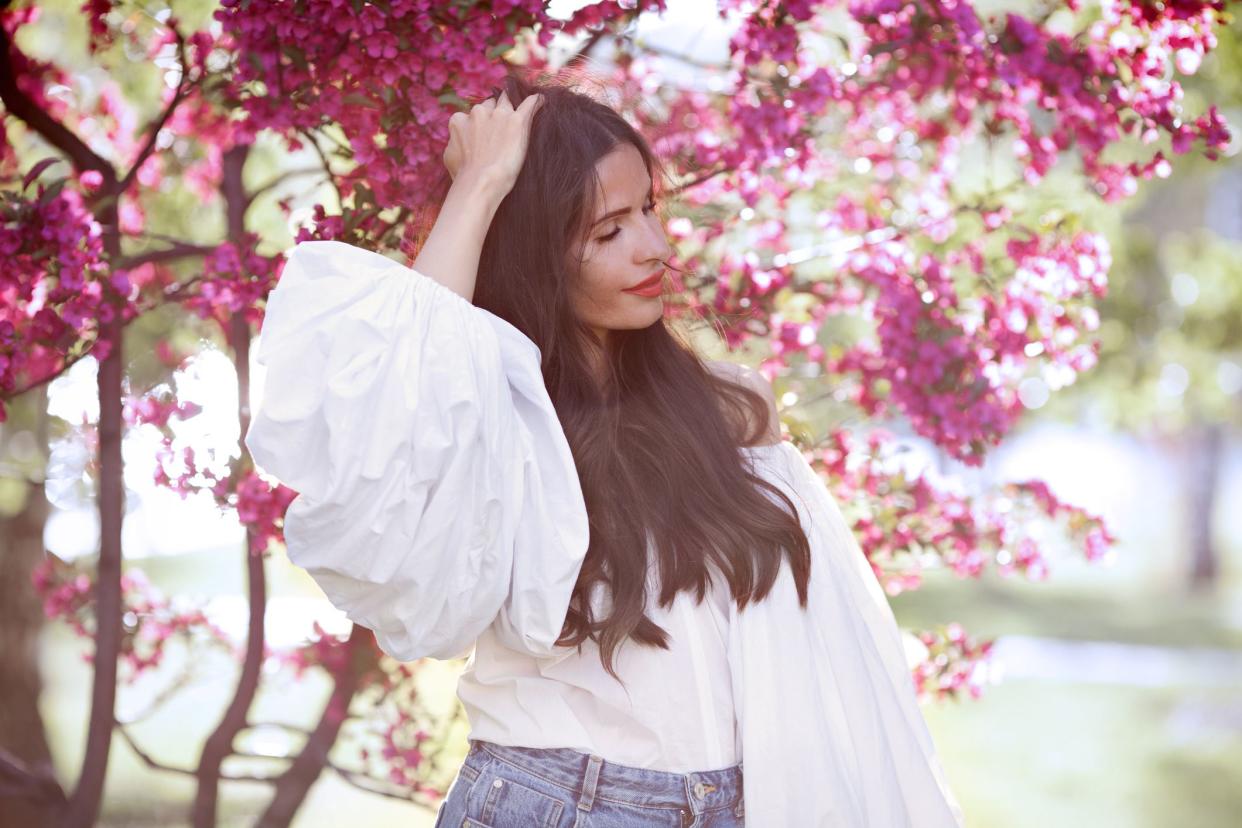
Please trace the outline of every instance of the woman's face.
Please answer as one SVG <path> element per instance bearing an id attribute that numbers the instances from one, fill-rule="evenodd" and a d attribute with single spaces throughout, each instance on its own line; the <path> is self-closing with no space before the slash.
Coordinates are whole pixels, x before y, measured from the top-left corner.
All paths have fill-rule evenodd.
<path id="1" fill-rule="evenodd" d="M 662 274 L 658 285 L 661 289 L 667 284 L 663 264 L 672 254 L 661 220 L 655 212 L 652 200 L 652 181 L 641 154 L 631 143 L 621 144 L 595 164 L 600 186 L 596 199 L 596 214 L 586 232 L 579 277 L 571 284 L 571 299 L 576 317 L 592 328 L 603 343 L 609 330 L 646 328 L 660 319 L 663 311 L 663 300 L 659 294 L 646 296 L 625 290 L 657 274 Z"/>

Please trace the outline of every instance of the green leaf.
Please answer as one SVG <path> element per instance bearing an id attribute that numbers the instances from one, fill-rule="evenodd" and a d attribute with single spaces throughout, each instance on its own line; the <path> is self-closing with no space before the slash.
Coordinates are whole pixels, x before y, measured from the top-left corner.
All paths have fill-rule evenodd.
<path id="1" fill-rule="evenodd" d="M 352 92 L 342 96 L 342 101 L 351 104 L 376 109 L 382 109 L 378 102 L 373 99 L 358 92 Z"/>
<path id="2" fill-rule="evenodd" d="M 347 235 L 351 233 L 366 219 L 378 212 L 373 206 L 363 210 L 351 210 L 346 217 L 344 224 L 344 228 Z"/>
<path id="3" fill-rule="evenodd" d="M 281 50 L 299 70 L 305 71 L 309 72 L 309 65 L 302 50 L 294 45 L 288 44 L 282 44 Z"/>
<path id="4" fill-rule="evenodd" d="M 56 198 L 67 182 L 67 178 L 62 178 L 56 180 L 43 191 L 37 200 L 39 205 L 46 205 Z"/>
<path id="5" fill-rule="evenodd" d="M 355 207 L 358 208 L 365 204 L 375 205 L 377 200 L 373 190 L 367 185 L 361 182 L 357 182 L 354 187 L 355 201 Z"/>
<path id="6" fill-rule="evenodd" d="M 449 91 L 438 96 L 437 100 L 446 105 L 452 105 L 464 110 L 469 108 L 469 103 L 457 95 L 455 91 Z"/>

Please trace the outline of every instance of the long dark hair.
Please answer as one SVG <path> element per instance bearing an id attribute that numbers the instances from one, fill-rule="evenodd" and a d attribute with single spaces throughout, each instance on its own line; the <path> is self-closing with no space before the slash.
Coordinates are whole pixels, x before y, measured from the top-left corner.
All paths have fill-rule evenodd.
<path id="1" fill-rule="evenodd" d="M 580 647 L 588 639 L 598 642 L 603 667 L 620 682 L 613 665 L 615 651 L 625 639 L 668 649 L 667 632 L 645 616 L 649 533 L 659 566 L 659 605 L 669 607 L 679 591 L 693 589 L 699 603 L 705 598 L 710 566 L 726 578 L 739 609 L 766 596 L 775 582 L 782 554 L 787 554 L 801 604 L 804 608 L 812 555 L 794 506 L 778 488 L 750 472 L 738 447 L 757 444 L 770 427 L 768 403 L 754 390 L 714 374 L 685 338 L 675 335 L 662 318 L 644 329 L 610 331 L 605 344 L 606 378 L 601 382 L 595 360 L 602 343 L 572 312 L 569 290 L 579 259 L 574 250 L 595 210 L 595 163 L 625 141 L 639 150 L 654 182 L 658 201 L 665 179 L 663 168 L 643 137 L 611 107 L 561 82 L 532 82 L 511 73 L 502 88 L 515 108 L 531 93 L 545 96 L 533 120 L 526 159 L 514 186 L 497 210 L 482 248 L 473 302 L 514 325 L 540 347 L 544 380 L 573 453 L 589 516 L 590 542 L 557 644 Z M 595 589 L 604 588 L 612 606 L 606 617 L 596 618 Z M 755 487 L 765 487 L 789 508 L 779 507 Z"/>

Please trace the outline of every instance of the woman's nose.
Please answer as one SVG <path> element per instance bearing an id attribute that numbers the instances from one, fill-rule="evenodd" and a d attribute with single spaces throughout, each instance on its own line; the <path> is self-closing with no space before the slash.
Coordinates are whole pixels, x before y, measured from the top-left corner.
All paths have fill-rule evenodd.
<path id="1" fill-rule="evenodd" d="M 669 241 L 662 222 L 656 221 L 648 224 L 648 232 L 644 238 L 644 244 L 641 251 L 644 261 L 649 261 L 653 259 L 666 260 L 671 256 L 673 251 Z"/>

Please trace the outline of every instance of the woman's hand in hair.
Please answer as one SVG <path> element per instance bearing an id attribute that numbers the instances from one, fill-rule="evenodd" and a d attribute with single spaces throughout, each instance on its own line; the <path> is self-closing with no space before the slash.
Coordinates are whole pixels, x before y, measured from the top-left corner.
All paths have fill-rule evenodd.
<path id="1" fill-rule="evenodd" d="M 490 99 L 476 106 L 468 113 L 454 113 L 449 122 L 451 136 L 444 153 L 444 161 L 453 179 L 432 229 L 420 250 L 413 266 L 416 271 L 441 283 L 467 300 L 472 301 L 483 242 L 500 203 L 512 188 L 524 161 L 532 115 L 541 104 L 539 96 L 528 96 L 515 111 L 503 94 L 500 101 Z"/>
<path id="2" fill-rule="evenodd" d="M 528 144 L 531 119 L 542 102 L 542 95 L 529 95 L 515 110 L 504 91 L 497 99 L 489 98 L 473 106 L 469 112 L 455 112 L 449 119 L 450 138 L 444 151 L 443 160 L 455 183 L 459 178 L 476 180 L 507 194 L 514 184 L 523 164 Z"/>

